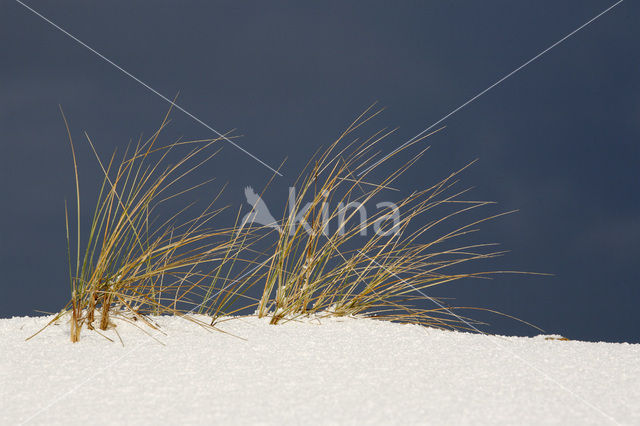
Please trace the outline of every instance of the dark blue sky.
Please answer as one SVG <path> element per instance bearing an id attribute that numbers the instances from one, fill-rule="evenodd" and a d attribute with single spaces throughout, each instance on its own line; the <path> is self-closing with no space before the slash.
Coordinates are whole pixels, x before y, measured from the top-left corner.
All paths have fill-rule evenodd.
<path id="1" fill-rule="evenodd" d="M 242 146 L 272 166 L 289 159 L 267 196 L 282 203 L 302 163 L 321 146 L 332 142 L 352 119 L 375 100 L 388 109 L 377 121 L 377 127 L 400 127 L 381 147 L 388 152 L 614 3 L 594 1 L 509 2 L 289 2 L 28 2 L 31 6 L 169 98 L 180 92 L 179 104 L 221 132 L 237 128 Z M 638 195 L 640 156 L 640 6 L 627 0 L 445 121 L 447 128 L 428 141 L 433 146 L 423 160 L 396 184 L 406 193 L 430 185 L 446 173 L 477 157 L 481 160 L 463 176 L 465 184 L 477 186 L 473 198 L 498 201 L 501 209 L 521 212 L 483 226 L 483 239 L 500 242 L 511 252 L 500 262 L 510 269 L 555 273 L 553 277 L 500 276 L 491 281 L 460 282 L 437 292 L 457 299 L 452 304 L 493 308 L 537 324 L 548 332 L 578 339 L 640 342 L 639 277 L 640 199 Z M 74 198 L 72 162 L 58 104 L 63 106 L 78 142 L 86 129 L 104 156 L 155 129 L 167 109 L 167 103 L 12 0 L 0 2 L 0 126 L 1 132 L 0 183 L 4 200 L 0 216 L 1 317 L 58 310 L 68 299 L 63 200 Z M 260 188 L 271 172 L 229 145 L 211 164 L 209 172 L 229 184 L 223 202 L 241 206 L 245 185 Z M 177 111 L 165 141 L 181 135 L 188 139 L 211 137 L 211 131 Z M 86 145 L 79 146 L 83 190 L 90 193 L 100 175 Z M 512 321 L 491 317 L 489 332 L 531 334 L 531 330 Z"/>

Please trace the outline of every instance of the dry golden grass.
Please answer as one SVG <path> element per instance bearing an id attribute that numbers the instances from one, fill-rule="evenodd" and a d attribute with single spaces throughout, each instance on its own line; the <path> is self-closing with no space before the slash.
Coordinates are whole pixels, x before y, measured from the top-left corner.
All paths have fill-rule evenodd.
<path id="1" fill-rule="evenodd" d="M 294 210 L 299 212 L 305 199 L 310 199 L 304 218 L 311 232 L 291 214 L 283 216 L 278 242 L 268 251 L 270 264 L 267 271 L 257 271 L 249 279 L 265 283 L 261 298 L 257 305 L 257 316 L 269 317 L 272 324 L 306 315 L 337 316 L 364 314 L 370 317 L 421 324 L 441 328 L 474 329 L 473 321 L 453 313 L 453 309 L 424 293 L 428 288 L 466 278 L 480 278 L 511 271 L 457 272 L 461 265 L 499 256 L 505 252 L 491 250 L 493 244 L 461 244 L 457 242 L 476 231 L 476 225 L 507 213 L 478 217 L 461 226 L 447 227 L 451 219 L 492 203 L 462 199 L 468 190 L 456 190 L 458 174 L 469 165 L 451 174 L 429 188 L 415 192 L 396 203 L 401 213 L 397 224 L 389 223 L 386 211 L 381 211 L 356 224 L 352 221 L 359 211 L 345 209 L 353 200 L 364 204 L 371 201 L 385 190 L 421 157 L 424 151 L 378 181 L 368 181 L 371 170 L 358 177 L 359 173 L 374 164 L 374 146 L 393 132 L 382 130 L 365 141 L 343 142 L 351 133 L 380 112 L 371 113 L 369 108 L 328 149 L 315 155 L 301 175 L 297 187 L 299 191 Z M 325 224 L 342 217 L 341 226 L 331 232 Z M 436 210 L 444 206 L 451 207 L 446 214 Z M 375 225 L 379 227 L 379 233 L 371 232 Z"/>
<path id="2" fill-rule="evenodd" d="M 430 186 L 396 202 L 400 214 L 396 223 L 390 223 L 389 212 L 382 210 L 354 224 L 358 209 L 349 209 L 351 201 L 366 204 L 382 194 L 424 154 L 424 150 L 376 182 L 371 173 L 386 162 L 375 163 L 377 144 L 394 131 L 381 130 L 365 140 L 345 141 L 356 130 L 381 112 L 368 109 L 327 149 L 314 154 L 295 184 L 298 191 L 293 210 L 284 215 L 274 245 L 260 253 L 252 245 L 272 234 L 250 224 L 239 224 L 239 212 L 233 225 L 224 227 L 211 223 L 223 209 L 213 209 L 217 196 L 202 212 L 183 221 L 187 207 L 158 222 L 153 213 L 161 204 L 202 186 L 209 181 L 179 191 L 176 184 L 215 155 L 208 150 L 221 139 L 175 143 L 156 147 L 157 138 L 167 123 L 167 116 L 154 136 L 126 151 L 119 161 L 114 154 L 106 164 L 100 158 L 87 134 L 87 141 L 94 152 L 104 178 L 84 246 L 81 236 L 80 188 L 75 148 L 67 125 L 74 165 L 77 215 L 75 249 L 72 256 L 69 220 L 66 214 L 71 300 L 52 322 L 69 315 L 71 341 L 78 342 L 82 328 L 98 331 L 113 328 L 113 318 L 157 328 L 148 315 L 177 314 L 205 327 L 213 327 L 219 318 L 252 309 L 273 324 L 305 316 L 339 316 L 358 315 L 443 328 L 475 329 L 474 322 L 455 313 L 440 300 L 428 296 L 425 291 L 434 286 L 470 278 L 484 278 L 503 271 L 461 272 L 462 266 L 499 256 L 505 252 L 492 250 L 494 244 L 468 243 L 468 238 L 480 223 L 509 213 L 481 216 L 453 226 L 451 222 L 491 203 L 464 199 L 468 189 L 458 189 L 458 176 L 468 165 Z M 169 153 L 183 145 L 195 146 L 175 164 L 166 164 Z M 295 219 L 305 200 L 309 200 L 301 222 Z M 197 319 L 190 312 L 207 315 L 211 322 Z M 341 225 L 332 231 L 324 225 L 337 221 Z M 260 289 L 256 299 L 248 295 L 253 288 Z M 394 154 L 400 153 L 419 139 Z"/>
<path id="3" fill-rule="evenodd" d="M 222 139 L 173 143 L 157 147 L 156 140 L 168 121 L 166 116 L 163 123 L 150 139 L 138 142 L 133 149 L 127 149 L 121 160 L 117 162 L 115 152 L 107 164 L 100 159 L 88 135 L 87 140 L 95 155 L 103 175 L 103 180 L 87 237 L 83 245 L 81 234 L 80 187 L 75 149 L 68 126 L 67 129 L 74 162 L 77 216 L 75 253 L 71 255 L 68 213 L 66 224 L 69 260 L 71 299 L 65 308 L 50 322 L 52 323 L 70 312 L 70 337 L 73 342 L 78 341 L 83 327 L 92 330 L 113 328 L 112 317 L 132 322 L 140 321 L 155 330 L 156 326 L 146 315 L 182 315 L 198 307 L 197 299 L 204 294 L 204 300 L 215 295 L 214 303 L 209 303 L 211 316 L 221 315 L 230 298 L 227 288 L 228 268 L 238 261 L 238 257 L 250 244 L 251 236 L 249 232 L 237 233 L 234 227 L 227 228 L 210 225 L 222 209 L 213 209 L 217 197 L 201 212 L 186 220 L 181 220 L 190 205 L 162 220 L 154 214 L 160 205 L 174 198 L 194 190 L 210 181 L 180 190 L 176 189 L 181 180 L 214 156 L 218 151 L 211 152 L 211 147 Z M 167 164 L 168 155 L 175 147 L 196 146 L 174 164 Z M 188 316 L 189 320 L 210 326 Z"/>

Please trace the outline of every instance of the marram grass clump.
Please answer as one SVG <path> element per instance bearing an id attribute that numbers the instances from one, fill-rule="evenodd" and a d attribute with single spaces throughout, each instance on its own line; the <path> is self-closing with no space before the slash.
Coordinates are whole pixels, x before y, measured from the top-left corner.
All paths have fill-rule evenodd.
<path id="1" fill-rule="evenodd" d="M 156 147 L 158 136 L 166 124 L 166 116 L 160 128 L 147 140 L 127 149 L 119 161 L 114 154 L 106 164 L 100 159 L 88 134 L 87 141 L 95 154 L 103 178 L 90 226 L 84 242 L 81 237 L 80 210 L 80 186 L 74 145 L 67 125 L 67 130 L 73 156 L 76 188 L 77 220 L 75 254 L 71 248 L 68 212 L 66 223 L 71 299 L 51 323 L 66 315 L 70 315 L 70 337 L 72 342 L 79 341 L 82 328 L 93 330 L 106 330 L 114 326 L 113 317 L 128 321 L 139 321 L 152 328 L 157 328 L 147 315 L 183 315 L 195 301 L 195 295 L 218 293 L 210 314 L 216 317 L 229 301 L 229 292 L 225 290 L 230 266 L 238 262 L 238 256 L 251 241 L 250 232 L 236 233 L 234 227 L 228 228 L 211 225 L 222 210 L 213 208 L 217 197 L 201 212 L 184 220 L 189 205 L 163 219 L 154 214 L 163 203 L 194 190 L 207 182 L 183 189 L 178 189 L 180 182 L 188 175 L 211 159 L 217 152 L 210 153 L 211 147 L 222 139 L 173 143 Z M 174 164 L 168 164 L 168 156 L 175 149 L 189 145 L 196 146 Z"/>
<path id="2" fill-rule="evenodd" d="M 474 321 L 459 315 L 441 301 L 424 293 L 431 287 L 467 278 L 479 278 L 512 271 L 488 271 L 460 272 L 462 265 L 499 256 L 505 252 L 492 250 L 494 244 L 463 244 L 480 223 L 510 212 L 477 218 L 453 227 L 449 223 L 452 219 L 492 203 L 462 199 L 469 189 L 457 189 L 457 175 L 468 166 L 451 174 L 430 187 L 416 192 L 396 202 L 396 221 L 390 221 L 390 212 L 382 211 L 361 220 L 359 209 L 348 207 L 364 205 L 391 188 L 393 182 L 420 159 L 424 151 L 378 181 L 368 179 L 384 161 L 377 163 L 373 150 L 377 144 L 393 132 L 382 130 L 364 141 L 344 142 L 360 126 L 378 113 L 362 115 L 327 149 L 314 156 L 303 172 L 296 186 L 299 190 L 294 209 L 283 217 L 277 242 L 268 252 L 270 264 L 266 271 L 257 271 L 250 279 L 264 283 L 257 311 L 258 317 L 269 317 L 272 324 L 302 316 L 342 316 L 357 315 L 442 328 L 474 329 Z M 337 228 L 329 231 L 327 223 L 339 218 Z M 437 210 L 444 207 L 447 213 Z M 309 202 L 301 206 L 308 197 Z"/>
<path id="3" fill-rule="evenodd" d="M 94 152 L 103 178 L 89 230 L 82 241 L 80 221 L 80 186 L 74 145 L 67 127 L 74 163 L 77 217 L 75 247 L 72 251 L 68 213 L 66 222 L 71 298 L 52 322 L 69 317 L 71 342 L 78 342 L 83 328 L 98 331 L 115 328 L 114 318 L 157 328 L 150 315 L 179 315 L 201 326 L 213 328 L 220 317 L 251 311 L 275 324 L 303 317 L 350 316 L 356 315 L 441 328 L 476 330 L 475 322 L 454 312 L 454 308 L 427 294 L 430 287 L 470 278 L 484 278 L 509 271 L 470 270 L 467 265 L 501 256 L 505 252 L 493 250 L 494 244 L 468 242 L 478 224 L 510 212 L 472 218 L 461 225 L 458 219 L 492 203 L 463 199 L 469 189 L 458 189 L 458 176 L 468 165 L 433 184 L 395 202 L 394 221 L 390 212 L 382 210 L 356 223 L 360 211 L 353 205 L 365 205 L 391 189 L 394 182 L 423 156 L 425 150 L 376 180 L 388 157 L 378 160 L 377 144 L 394 132 L 383 129 L 362 141 L 354 137 L 354 131 L 380 113 L 369 108 L 328 148 L 313 155 L 296 182 L 297 198 L 277 226 L 278 231 L 239 221 L 240 211 L 231 227 L 216 222 L 223 208 L 214 208 L 217 197 L 202 211 L 188 217 L 190 205 L 159 220 L 156 210 L 167 201 L 191 192 L 209 181 L 179 190 L 182 179 L 214 157 L 210 148 L 223 139 L 156 145 L 168 117 L 147 141 L 140 141 L 118 160 L 114 154 L 107 163 L 101 160 L 87 134 L 87 142 Z M 187 145 L 195 147 L 170 165 L 169 154 Z M 426 135 L 394 153 L 391 158 L 430 135 Z M 339 218 L 339 226 L 331 231 L 326 224 Z M 275 242 L 264 249 L 264 241 L 275 234 Z"/>

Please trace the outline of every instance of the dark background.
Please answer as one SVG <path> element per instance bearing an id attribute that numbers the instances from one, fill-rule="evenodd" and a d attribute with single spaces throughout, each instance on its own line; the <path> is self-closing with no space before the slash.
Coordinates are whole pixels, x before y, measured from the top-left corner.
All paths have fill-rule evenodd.
<path id="1" fill-rule="evenodd" d="M 388 108 L 373 127 L 400 127 L 381 147 L 390 151 L 613 3 L 594 1 L 376 2 L 28 2 L 32 7 L 169 98 L 180 92 L 179 104 L 221 132 L 237 127 L 241 145 L 274 167 L 287 157 L 283 178 L 277 178 L 265 198 L 280 206 L 309 153 L 334 140 L 354 117 L 375 101 Z M 512 252 L 500 261 L 510 269 L 554 273 L 554 277 L 500 276 L 491 281 L 459 282 L 439 292 L 456 298 L 454 304 L 494 308 L 573 339 L 640 342 L 639 273 L 640 204 L 638 174 L 640 163 L 640 6 L 628 0 L 450 118 L 446 129 L 428 140 L 432 147 L 425 157 L 396 184 L 405 194 L 432 184 L 448 172 L 477 157 L 481 160 L 462 176 L 465 183 L 476 186 L 473 198 L 499 201 L 499 209 L 521 211 L 483 226 L 482 239 L 500 242 Z M 58 104 L 64 108 L 78 146 L 82 191 L 88 194 L 82 221 L 88 223 L 92 193 L 101 175 L 81 134 L 86 129 L 103 157 L 157 128 L 168 107 L 167 103 L 17 3 L 9 0 L 0 2 L 0 185 L 3 197 L 0 213 L 0 317 L 34 314 L 34 310 L 57 311 L 68 299 L 63 200 L 75 199 L 71 156 Z M 244 185 L 261 188 L 272 172 L 229 145 L 209 164 L 207 172 L 230 184 L 221 202 L 241 206 Z M 211 132 L 176 110 L 165 142 L 181 135 L 188 139 L 211 137 Z M 513 321 L 492 317 L 488 332 L 529 335 L 536 332 Z"/>

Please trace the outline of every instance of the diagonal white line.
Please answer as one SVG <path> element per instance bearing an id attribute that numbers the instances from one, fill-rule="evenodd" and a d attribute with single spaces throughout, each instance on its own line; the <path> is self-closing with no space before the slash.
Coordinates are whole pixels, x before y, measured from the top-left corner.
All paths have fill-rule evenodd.
<path id="1" fill-rule="evenodd" d="M 144 82 L 102 54 L 79 39 L 49 19 L 20 0 L 15 1 L 70 38 L 96 55 L 141 85 L 194 120 L 230 143 L 230 144 L 279 176 L 283 175 L 250 152 L 245 149 L 191 113 Z"/>
<path id="2" fill-rule="evenodd" d="M 490 90 L 576 33 L 624 1 L 620 0 L 529 60 L 502 78 L 455 109 L 408 141 L 388 155 L 364 171 L 360 175 L 375 167 L 387 158 L 431 129 Z M 19 0 L 15 0 L 20 4 L 68 36 L 112 65 L 143 86 L 174 106 L 181 111 L 228 141 L 234 146 L 280 176 L 281 174 L 241 147 L 236 144 L 202 121 L 119 66 L 36 11 Z M 569 389 L 537 367 L 508 348 L 501 345 L 492 339 L 493 344 L 506 351 L 574 397 L 601 414 L 613 423 L 618 424 L 614 418 Z M 140 347 L 142 342 L 115 361 L 98 371 L 83 382 L 52 401 L 25 420 L 22 424 L 26 423 L 53 405 L 114 364 Z M 484 334 L 473 325 L 434 299 L 412 285 L 391 271 L 386 270 L 394 276 L 449 313 L 454 316 L 479 333 Z M 267 263 L 265 261 L 237 279 L 240 279 Z M 364 256 L 380 267 L 386 269 L 376 261 L 360 251 Z M 188 312 L 192 312 L 218 293 L 216 293 Z"/>
<path id="3" fill-rule="evenodd" d="M 431 129 L 479 98 L 489 91 L 527 66 L 581 30 L 604 15 L 625 0 L 620 0 L 609 7 L 551 45 L 509 73 L 505 75 L 494 83 L 471 98 L 416 135 L 388 154 L 358 174 L 360 176 L 374 168 L 392 156 L 407 145 L 419 138 Z"/>

